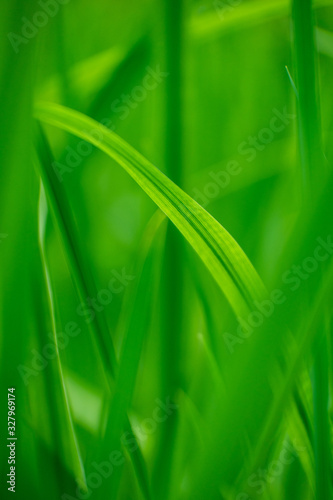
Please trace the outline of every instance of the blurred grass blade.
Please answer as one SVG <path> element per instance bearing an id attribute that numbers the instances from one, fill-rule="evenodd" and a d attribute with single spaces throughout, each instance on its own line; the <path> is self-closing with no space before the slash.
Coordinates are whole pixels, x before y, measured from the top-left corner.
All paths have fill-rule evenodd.
<path id="1" fill-rule="evenodd" d="M 60 184 L 51 168 L 44 168 L 45 165 L 51 166 L 53 161 L 53 157 L 46 139 L 41 129 L 38 135 L 38 150 L 39 158 L 36 158 L 36 166 L 41 175 L 45 191 L 49 202 L 49 206 L 60 237 L 65 250 L 66 256 L 79 299 L 84 302 L 86 298 L 92 292 L 96 295 L 96 286 L 91 272 L 90 267 L 80 242 L 79 232 L 69 203 Z M 116 367 L 116 357 L 112 339 L 108 330 L 104 315 L 96 315 L 96 322 L 90 323 L 89 326 L 93 339 L 99 342 L 101 358 L 107 368 L 107 372 L 114 376 Z"/>
<path id="2" fill-rule="evenodd" d="M 138 72 L 144 68 L 144 62 L 148 62 L 147 55 L 149 51 L 149 47 L 146 35 L 142 35 L 138 39 L 134 39 L 129 46 L 114 46 L 106 50 L 93 55 L 69 68 L 64 69 L 64 63 L 61 59 L 62 54 L 58 53 L 59 64 L 61 64 L 62 71 L 52 76 L 44 85 L 40 90 L 40 97 L 46 100 L 58 101 L 63 91 L 64 77 L 70 87 L 71 94 L 75 93 L 75 102 L 79 101 L 89 113 L 98 118 L 100 112 L 105 114 L 100 118 L 105 118 L 107 106 L 109 105 L 111 111 L 111 104 L 120 91 L 125 91 L 127 88 L 121 87 L 120 83 L 128 82 L 129 86 L 134 79 Z M 130 79 L 127 77 L 130 73 Z M 67 93 L 68 89 L 64 89 Z"/>
<path id="3" fill-rule="evenodd" d="M 278 395 L 276 396 L 269 413 L 266 418 L 265 424 L 258 443 L 256 453 L 253 457 L 251 465 L 251 469 L 255 469 L 261 462 L 263 454 L 267 441 L 278 424 L 284 407 L 289 394 L 301 369 L 303 362 L 307 355 L 316 335 L 318 326 L 320 325 L 322 312 L 326 305 L 328 293 L 332 291 L 333 265 L 331 265 L 329 270 L 326 275 L 322 286 L 319 292 L 316 300 L 311 309 L 307 313 L 302 323 L 302 327 L 298 333 L 298 338 L 302 338 L 297 348 L 297 352 L 293 360 L 289 365 L 288 370 L 284 378 L 284 382 L 280 385 Z M 329 444 L 330 440 L 326 442 L 326 448 Z"/>
<path id="4" fill-rule="evenodd" d="M 331 58 L 333 58 L 333 33 L 324 29 L 317 27 L 315 30 L 317 49 L 318 47 L 318 52 L 327 56 Z"/>
<path id="5" fill-rule="evenodd" d="M 314 38 L 314 24 L 312 8 L 312 0 L 294 0 L 292 9 L 293 19 L 294 51 L 295 55 L 296 83 L 299 98 L 297 99 L 298 115 L 299 148 L 301 157 L 301 162 L 303 182 L 303 189 L 304 203 L 313 197 L 321 186 L 325 172 L 324 165 L 324 157 L 322 151 L 321 132 L 318 95 L 317 68 L 315 53 Z"/>
<path id="6" fill-rule="evenodd" d="M 115 65 L 109 73 L 104 85 L 101 85 L 99 79 L 99 87 L 94 94 L 87 109 L 87 114 L 97 120 L 102 120 L 114 114 L 113 106 L 115 98 L 123 92 L 131 91 L 135 82 L 144 77 L 146 69 L 145 68 L 149 61 L 150 45 L 148 37 L 144 35 L 134 42 L 132 46 L 127 48 L 121 59 L 117 61 L 117 65 Z M 108 109 L 107 116 L 104 115 Z M 92 63 L 91 69 L 94 67 Z"/>
<path id="7" fill-rule="evenodd" d="M 304 203 L 311 204 L 325 177 L 325 162 L 322 150 L 321 125 L 317 76 L 317 63 L 315 45 L 313 4 L 312 0 L 293 0 L 292 6 L 294 37 L 295 64 L 299 94 L 298 104 L 299 130 L 299 145 L 303 178 L 303 195 Z M 330 441 L 330 431 L 328 410 L 329 388 L 328 346 L 327 327 L 323 320 L 317 327 L 316 337 L 314 343 L 313 389 L 314 409 L 314 444 L 315 456 L 316 496 L 317 500 L 331 497 L 332 491 L 331 471 L 332 461 Z M 309 297 L 306 297 L 305 307 L 310 303 Z"/>
<path id="8" fill-rule="evenodd" d="M 295 314 L 295 309 L 304 303 L 304 285 L 289 295 L 286 285 L 281 288 L 285 291 L 287 300 L 255 332 L 233 356 L 225 369 L 227 388 L 226 397 L 222 392 L 214 406 L 210 422 L 211 433 L 207 452 L 198 462 L 192 474 L 193 480 L 189 498 L 200 500 L 214 492 L 220 483 L 226 483 L 226 490 L 233 485 L 240 489 L 252 474 L 267 463 L 267 455 L 271 445 L 284 427 L 285 411 L 302 368 L 309 355 L 318 325 L 332 290 L 332 280 L 333 266 L 329 260 L 322 278 L 319 273 L 309 280 L 311 294 L 308 308 L 302 307 L 301 314 Z M 330 209 L 333 180 L 327 178 L 327 185 L 315 204 L 316 209 L 304 213 L 294 228 L 292 238 L 288 243 L 283 261 L 279 266 L 280 271 L 292 268 L 295 263 L 304 261 L 313 251 L 313 246 L 318 234 L 332 235 L 332 220 L 326 216 Z M 281 286 L 281 275 L 272 286 Z M 242 406 L 239 412 L 239 394 L 242 394 Z M 223 463 L 223 473 L 219 466 Z"/>
<path id="9" fill-rule="evenodd" d="M 198 254 L 222 290 L 236 313 L 241 316 L 253 307 L 253 301 L 262 298 L 265 294 L 265 289 L 253 266 L 239 246 L 226 230 L 208 213 L 190 197 L 140 154 L 118 136 L 93 120 L 77 112 L 55 104 L 41 103 L 36 108 L 35 115 L 39 120 L 67 131 L 97 146 L 122 166 L 171 220 Z M 97 138 L 95 133 L 98 129 L 103 131 L 103 137 Z M 48 163 L 47 168 L 52 168 Z"/>
<path id="10" fill-rule="evenodd" d="M 1 108 L 0 131 L 1 172 L 0 193 L 1 204 L 0 219 L 0 249 L 1 255 L 0 278 L 0 389 L 2 397 L 0 408 L 0 417 L 2 424 L 2 443 L 0 451 L 1 498 L 5 499 L 14 496 L 24 498 L 27 483 L 32 490 L 44 492 L 43 477 L 35 466 L 34 458 L 39 458 L 39 450 L 30 430 L 25 424 L 25 416 L 31 413 L 31 403 L 23 380 L 18 369 L 19 365 L 25 364 L 31 343 L 37 340 L 35 317 L 32 308 L 32 265 L 34 256 L 38 251 L 37 220 L 38 188 L 38 179 L 34 172 L 30 156 L 30 145 L 32 138 L 32 110 L 35 51 L 34 41 L 19 54 L 15 53 L 8 37 L 11 32 L 19 32 L 22 24 L 21 16 L 32 17 L 34 10 L 33 3 L 14 0 L 10 2 L 1 2 L 0 29 L 0 90 Z M 15 494 L 8 490 L 7 476 L 9 472 L 7 438 L 7 428 L 8 412 L 7 398 L 8 388 L 15 388 L 18 402 L 15 417 L 20 430 L 19 437 L 23 446 L 16 445 L 16 466 L 18 471 Z"/>
<path id="11" fill-rule="evenodd" d="M 179 187 L 183 186 L 185 161 L 183 108 L 184 86 L 184 22 L 187 14 L 184 0 L 162 0 L 161 4 L 164 26 L 164 51 L 165 69 L 169 76 L 165 82 L 164 121 L 165 125 L 164 144 L 164 162 L 166 175 Z M 162 302 L 166 306 L 161 308 L 161 324 L 162 348 L 165 354 L 162 359 L 161 372 L 161 396 L 165 398 L 170 397 L 172 403 L 176 401 L 178 392 L 182 377 L 182 364 L 181 353 L 183 349 L 184 335 L 184 326 L 186 314 L 184 308 L 184 242 L 176 227 L 172 224 L 168 224 L 164 256 L 162 263 Z M 152 483 L 155 496 L 161 500 L 165 500 L 171 495 L 170 490 L 173 473 L 173 463 L 175 446 L 178 433 L 178 417 L 176 412 L 167 419 L 161 431 L 155 457 Z"/>
<path id="12" fill-rule="evenodd" d="M 330 324 L 329 317 L 326 312 L 326 321 L 322 321 L 318 328 L 316 341 L 314 345 L 314 358 L 313 380 L 314 420 L 314 438 L 315 460 L 316 492 L 316 499 L 332 498 L 332 480 L 331 482 L 332 470 L 331 439 L 330 419 L 328 411 L 329 407 L 329 373 L 328 350 L 328 336 L 331 331 L 329 325 Z"/>
<path id="13" fill-rule="evenodd" d="M 62 191 L 59 183 L 55 174 L 51 168 L 43 168 L 51 165 L 53 161 L 52 155 L 47 141 L 42 131 L 38 134 L 39 140 L 38 144 L 39 158 L 36 157 L 35 161 L 37 170 L 40 171 L 53 219 L 58 229 L 58 233 L 61 239 L 79 298 L 84 301 L 86 296 L 96 296 L 97 292 L 96 287 L 83 251 L 78 232 L 70 207 Z M 92 339 L 97 342 L 98 350 L 100 358 L 104 365 L 104 369 L 107 376 L 108 384 L 112 392 L 114 385 L 114 381 L 118 368 L 113 342 L 107 326 L 106 319 L 104 313 L 96 316 L 96 322 L 90 323 L 90 331 L 92 335 Z M 143 491 L 147 491 L 146 470 L 145 463 L 139 448 L 135 454 L 130 454 L 135 469 L 138 473 L 141 487 Z M 125 418 L 125 429 L 133 435 L 129 420 Z"/>
<path id="14" fill-rule="evenodd" d="M 116 381 L 114 395 L 112 399 L 109 418 L 105 434 L 105 440 L 108 449 L 120 449 L 121 443 L 121 434 L 130 405 L 132 399 L 144 342 L 150 326 L 151 313 L 150 313 L 157 287 L 158 267 L 165 238 L 165 220 L 158 211 L 153 217 L 147 227 L 140 255 L 138 259 L 136 287 L 133 291 L 129 308 L 127 308 L 127 319 L 122 338 L 124 338 L 120 356 L 118 377 Z M 111 478 L 112 486 L 110 493 L 113 498 L 117 498 L 118 490 L 122 468 L 118 467 Z M 143 492 L 146 499 L 151 499 L 151 494 L 147 486 Z M 148 485 L 147 477 L 141 479 L 141 485 Z M 164 226 L 160 227 L 164 221 Z"/>
<path id="15" fill-rule="evenodd" d="M 53 429 L 52 436 L 55 441 L 55 446 L 60 449 L 59 458 L 64 461 L 67 467 L 72 471 L 73 475 L 78 481 L 80 485 L 86 486 L 86 480 L 80 452 L 74 428 L 65 385 L 61 360 L 59 354 L 56 323 L 55 319 L 51 285 L 47 267 L 44 239 L 44 234 L 47 210 L 45 196 L 42 187 L 39 204 L 39 238 L 41 263 L 35 263 L 34 270 L 39 269 L 35 278 L 37 284 L 36 288 L 42 296 L 35 304 L 36 317 L 40 324 L 40 337 L 41 335 L 40 349 L 42 350 L 46 344 L 49 344 L 50 339 L 46 332 L 52 332 L 52 344 L 54 348 L 56 356 L 46 368 L 45 373 L 47 380 L 46 389 L 47 393 L 46 398 L 49 404 L 50 415 L 53 425 Z M 45 308 L 44 314 L 41 314 L 40 307 L 41 302 Z M 39 408 L 38 410 L 44 419 L 48 412 L 41 413 Z"/>
<path id="16" fill-rule="evenodd" d="M 194 16 L 191 23 L 191 33 L 194 39 L 200 42 L 205 42 L 210 41 L 231 31 L 246 29 L 274 20 L 288 16 L 290 9 L 290 0 L 277 0 L 267 1 L 255 0 L 250 2 L 242 2 L 238 5 L 228 5 L 221 2 L 214 2 L 214 10 L 200 16 Z M 318 0 L 315 4 L 316 7 L 325 7 L 333 4 L 333 0 Z"/>

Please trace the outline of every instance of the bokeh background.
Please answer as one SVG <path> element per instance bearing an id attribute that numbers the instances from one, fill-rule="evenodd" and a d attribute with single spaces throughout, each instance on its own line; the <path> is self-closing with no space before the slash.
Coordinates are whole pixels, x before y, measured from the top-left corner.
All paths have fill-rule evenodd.
<path id="1" fill-rule="evenodd" d="M 328 193 L 318 201 L 318 214 L 298 224 L 302 202 L 300 149 L 296 114 L 298 97 L 291 3 L 284 0 L 159 1 L 138 0 L 11 1 L 3 0 L 0 8 L 1 180 L 0 193 L 1 315 L 1 482 L 7 473 L 6 387 L 16 387 L 17 467 L 16 498 L 55 499 L 236 499 L 330 499 L 318 496 L 318 464 L 324 463 L 331 489 L 329 378 L 331 374 L 330 315 L 310 308 L 327 291 L 316 273 L 293 294 L 281 277 L 292 266 L 313 253 L 318 236 L 326 240 L 332 212 Z M 278 327 L 270 352 L 262 331 L 230 346 L 224 334 L 236 332 L 240 322 L 199 257 L 133 179 L 113 160 L 84 141 L 47 124 L 38 125 L 32 114 L 35 101 L 49 101 L 80 111 L 111 129 L 153 163 L 218 220 L 244 250 L 268 289 L 287 287 L 287 299 L 276 320 Z M 333 6 L 331 1 L 314 2 L 315 19 L 314 36 L 323 145 L 326 166 L 332 162 L 332 136 Z M 327 407 L 325 425 L 318 423 L 326 446 L 322 463 L 317 457 L 313 367 L 316 351 L 311 342 L 303 351 L 302 337 L 291 337 L 290 329 L 311 333 L 310 314 L 326 317 L 326 378 L 323 405 Z M 123 361 L 121 373 L 110 377 L 109 366 L 111 356 Z M 43 162 L 54 190 L 45 189 Z M 98 329 L 104 332 L 102 346 L 95 338 Z M 128 417 L 119 417 L 125 405 Z M 266 422 L 271 425 L 269 433 L 264 434 Z M 77 289 L 81 279 L 87 288 Z M 58 356 L 54 350 L 57 332 Z M 267 352 L 275 359 L 268 363 Z"/>

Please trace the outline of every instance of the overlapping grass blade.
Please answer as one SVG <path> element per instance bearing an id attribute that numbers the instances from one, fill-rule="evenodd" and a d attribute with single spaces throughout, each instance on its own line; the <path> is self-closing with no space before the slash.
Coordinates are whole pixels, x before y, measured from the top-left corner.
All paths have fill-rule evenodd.
<path id="1" fill-rule="evenodd" d="M 255 270 L 243 251 L 232 237 L 214 218 L 140 154 L 118 136 L 104 127 L 101 129 L 98 123 L 82 114 L 55 104 L 41 103 L 36 106 L 35 116 L 42 122 L 48 123 L 74 134 L 81 138 L 90 142 L 102 150 L 122 166 L 171 220 L 198 254 L 222 290 L 237 315 L 243 315 L 250 310 L 254 300 L 262 298 L 265 294 L 265 289 Z M 103 131 L 103 136 L 99 139 L 94 132 L 99 129 Z"/>
<path id="2" fill-rule="evenodd" d="M 35 158 L 36 169 L 40 172 L 51 212 L 64 248 L 78 296 L 81 300 L 90 295 L 95 296 L 97 292 L 93 277 L 90 271 L 79 235 L 70 207 L 54 172 L 50 167 L 54 161 L 46 138 L 40 129 L 38 146 L 39 156 Z M 105 315 L 99 315 L 97 322 L 90 325 L 91 338 L 96 341 L 101 361 L 103 365 L 111 392 L 114 386 L 114 380 L 118 370 L 118 366 L 112 339 L 107 326 Z M 146 467 L 140 449 L 134 454 L 129 454 L 138 473 L 138 480 L 144 492 L 148 491 Z M 127 417 L 125 423 L 125 429 L 132 434 L 131 426 Z"/>
<path id="3" fill-rule="evenodd" d="M 278 424 L 281 417 L 281 412 L 285 406 L 289 395 L 302 368 L 304 360 L 308 355 L 310 348 L 312 347 L 316 332 L 321 323 L 321 317 L 326 306 L 328 293 L 332 291 L 333 268 L 332 264 L 329 271 L 326 275 L 324 282 L 318 294 L 316 301 L 308 312 L 297 336 L 302 337 L 301 342 L 298 347 L 297 352 L 285 375 L 283 384 L 281 384 L 280 388 L 268 415 L 257 447 L 257 452 L 253 457 L 251 467 L 253 469 L 261 463 L 267 441 Z M 329 441 L 325 441 L 325 450 L 329 444 Z M 327 413 L 325 413 L 325 418 L 327 417 Z"/>
<path id="4" fill-rule="evenodd" d="M 81 242 L 79 230 L 76 225 L 70 205 L 63 191 L 62 187 L 54 173 L 51 167 L 53 159 L 48 143 L 42 132 L 40 130 L 38 145 L 39 158 L 35 160 L 36 166 L 41 175 L 46 194 L 54 221 L 58 228 L 58 233 L 61 238 L 69 264 L 74 284 L 79 298 L 83 302 L 91 291 L 96 292 L 96 287 L 85 252 L 82 250 L 83 246 Z M 95 322 L 89 326 L 91 332 L 93 336 L 100 345 L 100 352 L 104 364 L 107 368 L 107 372 L 113 376 L 115 375 L 116 357 L 112 339 L 109 333 L 104 315 L 98 315 Z M 43 168 L 47 164 L 50 168 Z"/>
<path id="5" fill-rule="evenodd" d="M 210 421 L 211 434 L 207 454 L 200 458 L 192 474 L 194 484 L 189 493 L 189 498 L 201 499 L 212 494 L 221 483 L 237 485 L 237 478 L 240 474 L 245 482 L 254 471 L 266 464 L 268 448 L 274 441 L 282 423 L 281 417 L 290 401 L 290 397 L 304 362 L 309 354 L 320 317 L 324 310 L 331 290 L 333 266 L 329 261 L 322 280 L 318 274 L 308 281 L 310 290 L 309 305 L 301 315 L 294 315 L 298 304 L 303 303 L 305 291 L 303 286 L 291 295 L 286 294 L 287 300 L 261 328 L 256 328 L 254 333 L 244 346 L 240 346 L 238 354 L 234 353 L 235 363 L 229 364 L 226 374 L 228 386 L 226 398 L 222 392 L 217 399 Z M 314 204 L 316 208 L 307 211 L 301 218 L 294 230 L 285 252 L 286 256 L 280 264 L 280 280 L 283 270 L 290 269 L 294 263 L 301 262 L 313 252 L 314 243 L 319 234 L 332 235 L 332 221 L 326 217 L 331 201 L 332 179 L 327 179 L 327 185 Z M 243 394 L 241 408 L 239 404 L 239 394 Z M 281 281 L 277 280 L 273 286 L 281 286 Z M 223 462 L 223 475 L 219 466 Z M 247 458 L 244 463 L 244 454 Z"/>

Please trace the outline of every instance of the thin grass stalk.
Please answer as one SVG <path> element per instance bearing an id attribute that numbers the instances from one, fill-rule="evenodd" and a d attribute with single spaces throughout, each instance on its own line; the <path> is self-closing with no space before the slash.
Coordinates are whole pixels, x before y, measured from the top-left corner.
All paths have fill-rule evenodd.
<path id="1" fill-rule="evenodd" d="M 323 331 L 319 331 L 320 335 L 316 342 L 315 359 L 313 374 L 313 389 L 314 411 L 314 432 L 315 466 L 316 490 L 317 499 L 332 498 L 331 483 L 331 463 L 330 440 L 330 426 L 328 413 L 329 399 L 329 371 L 328 348 L 329 323 L 328 318 L 323 325 Z"/>
<path id="2" fill-rule="evenodd" d="M 293 10 L 294 46 L 298 93 L 298 110 L 299 144 L 302 172 L 302 190 L 303 208 L 314 199 L 325 177 L 325 165 L 322 153 L 321 132 L 321 125 L 319 108 L 316 55 L 315 47 L 313 9 L 312 0 L 293 0 Z M 317 338 L 314 345 L 315 352 L 313 370 L 314 440 L 315 469 L 316 498 L 320 500 L 324 498 L 331 498 L 331 465 L 330 432 L 328 408 L 329 392 L 328 335 L 328 326 L 322 322 L 318 329 Z M 308 303 L 310 299 L 310 292 L 308 288 Z"/>
<path id="3" fill-rule="evenodd" d="M 298 98 L 297 102 L 298 110 L 298 124 L 299 150 L 301 159 L 303 198 L 304 206 L 315 195 L 322 181 L 324 172 L 324 159 L 322 153 L 321 128 L 319 110 L 318 85 L 317 81 L 316 56 L 314 38 L 314 24 L 312 4 L 312 0 L 293 0 L 292 9 L 294 40 L 294 55 L 296 70 L 296 81 L 298 92 Z"/>
<path id="4" fill-rule="evenodd" d="M 178 186 L 182 186 L 182 92 L 181 94 L 182 80 L 183 0 L 163 0 L 165 17 L 165 48 L 166 70 L 169 75 L 166 81 L 165 151 L 165 167 L 166 173 Z M 183 324 L 182 301 L 183 294 L 182 245 L 181 235 L 173 225 L 169 224 L 167 232 L 166 245 L 166 252 L 164 265 L 165 285 L 162 318 L 163 325 L 162 382 L 162 391 L 165 397 L 169 397 L 174 401 L 179 387 L 181 375 L 180 357 L 183 335 L 182 322 Z M 167 421 L 162 431 L 161 439 L 155 472 L 156 483 L 155 487 L 156 497 L 162 500 L 168 497 L 170 489 L 172 462 L 177 430 L 177 413 L 173 413 Z"/>
<path id="5" fill-rule="evenodd" d="M 49 145 L 42 129 L 38 128 L 38 151 L 40 158 L 36 156 L 35 161 L 36 169 L 40 171 L 41 176 L 51 212 L 64 248 L 78 296 L 80 300 L 84 300 L 85 296 L 94 295 L 95 291 L 92 278 L 88 273 L 88 269 L 81 251 L 76 245 L 75 238 L 73 239 L 68 219 L 65 222 L 63 214 L 63 207 L 60 211 L 59 198 L 65 206 L 66 198 L 61 198 L 55 189 L 54 183 L 46 171 L 41 166 L 41 162 L 44 161 L 51 165 L 53 160 L 52 154 Z M 115 379 L 118 373 L 118 364 L 111 336 L 103 337 L 103 332 L 108 333 L 107 323 L 104 315 L 99 315 L 97 324 L 93 323 L 88 326 L 93 340 L 96 344 L 99 354 L 104 366 L 107 383 L 112 394 L 114 387 Z M 136 452 L 129 454 L 141 488 L 144 493 L 148 490 L 148 477 L 145 462 L 139 446 L 137 446 Z M 129 432 L 133 437 L 132 439 L 136 441 L 136 437 L 133 433 L 128 416 L 126 416 L 125 423 L 125 431 Z M 70 213 L 69 208 L 66 213 Z"/>

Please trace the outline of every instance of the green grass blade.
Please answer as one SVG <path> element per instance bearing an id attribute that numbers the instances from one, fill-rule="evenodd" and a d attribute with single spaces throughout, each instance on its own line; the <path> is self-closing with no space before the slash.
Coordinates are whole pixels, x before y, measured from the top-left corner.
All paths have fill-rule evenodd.
<path id="1" fill-rule="evenodd" d="M 332 483 L 330 479 L 332 470 L 332 461 L 330 441 L 331 439 L 329 412 L 329 374 L 328 347 L 329 321 L 326 321 L 326 325 L 322 322 L 318 329 L 317 335 L 318 339 L 315 343 L 314 350 L 315 361 L 313 373 L 314 425 L 315 472 L 316 480 L 316 497 L 318 500 L 324 498 L 331 498 L 332 494 Z M 324 331 L 320 331 L 323 325 Z"/>
<path id="2" fill-rule="evenodd" d="M 254 335 L 234 354 L 224 373 L 227 386 L 226 397 L 222 392 L 209 422 L 211 430 L 208 450 L 198 462 L 192 473 L 194 483 L 189 498 L 200 499 L 210 495 L 220 484 L 237 485 L 236 493 L 241 491 L 242 484 L 237 484 L 238 480 L 245 482 L 251 474 L 267 463 L 267 452 L 281 430 L 286 408 L 290 405 L 290 398 L 313 343 L 317 328 L 332 289 L 332 263 L 328 262 L 326 271 L 322 280 L 315 275 L 311 281 L 311 299 L 307 308 L 302 308 L 302 315 L 295 315 L 294 311 L 298 304 L 303 304 L 305 291 L 301 287 L 292 295 L 286 295 L 289 299 L 264 324 L 262 329 L 257 328 Z M 288 259 L 282 263 L 280 269 L 289 269 L 296 262 L 301 262 L 309 253 L 318 234 L 332 234 L 332 222 L 326 215 L 331 205 L 332 179 L 329 179 L 325 191 L 316 204 L 316 211 L 311 210 L 294 229 L 293 242 L 289 242 L 286 252 Z M 241 411 L 239 411 L 239 397 L 242 393 Z M 290 256 L 288 250 L 294 246 L 294 252 Z M 279 279 L 274 286 L 282 286 Z M 219 465 L 223 463 L 223 473 Z"/>
<path id="3" fill-rule="evenodd" d="M 44 165 L 51 165 L 53 161 L 53 157 L 48 144 L 42 132 L 39 135 L 38 149 L 39 153 L 39 160 L 36 158 L 36 166 L 41 175 L 46 194 L 48 199 L 51 212 L 64 248 L 79 299 L 83 302 L 90 292 L 96 293 L 96 286 L 87 260 L 80 241 L 79 232 L 75 222 L 71 208 L 61 186 L 52 170 L 44 168 Z M 92 335 L 99 343 L 101 356 L 108 373 L 114 376 L 116 368 L 116 356 L 111 336 L 110 336 L 104 315 L 97 315 L 95 321 L 89 325 L 90 331 Z"/>
<path id="4" fill-rule="evenodd" d="M 324 157 L 322 152 L 321 126 L 317 74 L 317 66 L 315 44 L 313 4 L 312 0 L 293 0 L 293 11 L 294 45 L 298 92 L 299 144 L 303 177 L 303 195 L 304 203 L 310 203 L 325 178 L 325 168 Z M 332 492 L 332 485 L 330 477 L 332 460 L 330 442 L 330 433 L 328 409 L 329 386 L 327 353 L 328 345 L 324 322 L 318 326 L 317 337 L 314 344 L 313 390 L 314 404 L 314 438 L 316 489 L 316 499 L 329 498 Z"/>
<path id="5" fill-rule="evenodd" d="M 31 164 L 30 151 L 32 124 L 33 71 L 35 56 L 35 43 L 31 41 L 25 52 L 15 53 L 8 38 L 8 33 L 19 32 L 22 22 L 20 17 L 33 15 L 34 9 L 32 2 L 22 2 L 15 0 L 10 3 L 5 2 L 1 3 L 0 30 L 0 98 L 2 104 L 0 126 L 1 171 L 0 196 L 1 200 L 0 225 L 1 242 L 0 247 L 1 260 L 0 273 L 0 390 L 3 398 L 0 410 L 0 418 L 4 425 L 1 432 L 2 444 L 0 452 L 1 498 L 24 497 L 26 492 L 26 485 L 39 491 L 41 495 L 46 494 L 45 486 L 36 472 L 34 465 L 34 458 L 39 459 L 39 449 L 24 421 L 27 414 L 31 415 L 29 397 L 22 378 L 17 367 L 24 364 L 27 358 L 31 341 L 36 341 L 35 318 L 32 310 L 31 289 L 32 278 L 31 273 L 33 257 L 38 250 L 37 223 L 38 181 Z M 7 438 L 7 421 L 8 417 L 7 392 L 10 387 L 15 388 L 17 405 L 15 418 L 20 428 L 21 446 L 16 446 L 16 465 L 21 474 L 17 479 L 15 494 L 8 490 L 7 476 L 9 472 Z M 27 460 L 27 449 L 29 449 L 29 459 Z"/>
<path id="6" fill-rule="evenodd" d="M 185 2 L 181 0 L 163 0 L 161 5 L 164 16 L 164 46 L 166 71 L 169 75 L 165 82 L 165 92 L 164 115 L 165 123 L 164 146 L 164 152 L 165 174 L 179 187 L 183 186 L 184 152 L 183 136 L 184 132 L 183 114 L 184 70 L 183 64 L 184 48 L 184 38 Z M 184 254 L 184 249 L 182 237 L 173 225 L 169 224 L 167 229 L 165 253 L 163 264 L 163 273 L 164 279 L 162 295 L 165 306 L 162 310 L 161 325 L 164 356 L 162 360 L 161 373 L 162 398 L 170 397 L 173 403 L 176 399 L 178 390 L 181 385 L 182 362 L 181 355 L 184 339 L 184 270 L 183 266 Z M 167 419 L 162 429 L 156 454 L 153 475 L 153 486 L 155 497 L 165 500 L 170 494 L 170 488 L 172 480 L 173 460 L 178 428 L 178 416 L 176 412 Z"/>
<path id="7" fill-rule="evenodd" d="M 105 440 L 107 444 L 107 450 L 111 448 L 118 449 L 121 445 L 121 435 L 132 398 L 145 339 L 150 326 L 150 312 L 157 286 L 158 269 L 157 265 L 160 261 L 165 237 L 161 224 L 164 220 L 159 213 L 155 213 L 147 227 L 146 234 L 143 242 L 143 246 L 135 274 L 137 276 L 136 287 L 132 294 L 130 305 L 127 314 L 127 319 L 122 338 L 124 338 L 119 364 L 119 373 L 117 378 L 105 435 Z M 112 487 L 110 491 L 112 498 L 116 498 L 122 469 L 120 467 L 115 470 L 112 479 Z M 147 500 L 151 498 L 150 488 L 146 487 L 143 491 Z M 142 478 L 141 484 L 148 485 L 147 478 Z"/>
<path id="8" fill-rule="evenodd" d="M 290 0 L 274 0 L 264 2 L 260 0 L 255 0 L 250 2 L 242 2 L 238 5 L 233 6 L 221 3 L 223 16 L 219 16 L 218 7 L 218 2 L 216 2 L 216 8 L 204 15 L 198 16 L 194 16 L 191 23 L 191 33 L 194 40 L 203 43 L 213 40 L 231 31 L 246 29 L 260 25 L 270 21 L 279 19 L 288 16 L 290 9 Z M 332 5 L 332 0 L 318 0 L 315 4 L 317 8 Z M 223 13 L 223 5 L 230 7 L 226 13 Z"/>
<path id="9" fill-rule="evenodd" d="M 254 268 L 244 253 L 236 242 L 224 228 L 206 211 L 140 154 L 114 133 L 103 127 L 103 137 L 97 138 L 93 131 L 98 129 L 98 123 L 82 114 L 58 105 L 46 103 L 41 103 L 36 107 L 35 116 L 41 121 L 53 125 L 74 134 L 98 147 L 122 166 L 171 220 L 198 254 L 226 296 L 236 314 L 241 315 L 249 311 L 253 306 L 253 301 L 265 295 L 265 290 Z"/>
<path id="10" fill-rule="evenodd" d="M 36 262 L 34 267 L 40 271 L 35 276 L 36 284 L 36 288 L 43 297 L 36 298 L 35 309 L 36 317 L 40 324 L 40 349 L 42 350 L 50 340 L 46 332 L 52 332 L 52 344 L 54 345 L 56 354 L 55 358 L 45 370 L 47 381 L 46 387 L 48 404 L 53 430 L 52 434 L 55 441 L 54 445 L 60 449 L 59 455 L 59 459 L 64 461 L 67 467 L 72 470 L 74 476 L 78 481 L 80 485 L 86 486 L 86 480 L 81 455 L 76 436 L 69 406 L 67 393 L 63 375 L 63 370 L 61 360 L 59 354 L 56 323 L 52 295 L 52 290 L 47 266 L 44 237 L 44 230 L 46 219 L 43 215 L 43 211 L 46 215 L 44 192 L 40 198 L 39 223 L 39 239 L 41 263 Z M 40 315 L 40 304 L 42 303 L 46 310 L 44 315 Z M 48 387 L 52 387 L 52 391 L 49 391 Z"/>
<path id="11" fill-rule="evenodd" d="M 311 0 L 302 1 L 298 0 L 294 0 L 292 12 L 293 16 L 293 26 L 296 78 L 296 84 L 298 92 L 298 98 L 297 100 L 298 108 L 299 147 L 300 151 L 303 180 L 303 190 L 305 198 L 312 198 L 322 181 L 324 172 L 324 157 L 322 153 L 321 130 L 318 95 L 317 68 L 315 55 L 314 32 L 314 24 Z"/>
<path id="12" fill-rule="evenodd" d="M 78 234 L 78 230 L 74 222 L 71 210 L 63 193 L 54 172 L 50 169 L 44 169 L 44 165 L 51 165 L 53 161 L 52 155 L 47 141 L 42 132 L 39 136 L 39 151 L 40 159 L 36 158 L 37 169 L 41 172 L 45 190 L 53 217 L 54 222 L 58 228 L 58 233 L 62 241 L 69 264 L 78 296 L 82 301 L 87 296 L 95 296 L 97 292 L 93 277 L 90 272 L 88 263 L 86 260 Z M 96 318 L 97 323 L 94 322 L 90 324 L 90 331 L 94 340 L 98 342 L 97 343 L 101 361 L 102 360 L 110 389 L 113 390 L 114 380 L 118 367 L 112 339 L 109 333 L 105 317 L 104 315 L 99 315 Z M 147 491 L 147 476 L 145 462 L 139 448 L 135 454 L 130 454 L 130 457 L 138 474 L 143 491 Z M 133 435 L 129 420 L 126 418 L 125 425 L 125 429 Z"/>
<path id="13" fill-rule="evenodd" d="M 261 463 L 263 452 L 266 446 L 267 441 L 278 424 L 281 417 L 281 412 L 285 406 L 289 394 L 294 385 L 303 363 L 312 345 L 317 329 L 320 325 L 322 312 L 326 305 L 327 295 L 331 290 L 333 273 L 333 266 L 331 266 L 316 300 L 311 309 L 308 313 L 304 321 L 304 325 L 307 325 L 306 329 L 303 327 L 302 331 L 297 333 L 302 333 L 303 337 L 298 347 L 297 352 L 295 357 L 289 366 L 283 382 L 280 387 L 279 392 L 266 419 L 264 428 L 257 446 L 257 450 L 250 467 L 254 469 Z M 326 447 L 330 441 L 326 441 Z"/>
<path id="14" fill-rule="evenodd" d="M 317 27 L 315 31 L 317 47 L 319 53 L 327 56 L 331 58 L 333 58 L 333 33 L 324 29 Z"/>

